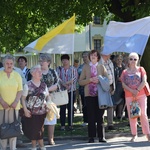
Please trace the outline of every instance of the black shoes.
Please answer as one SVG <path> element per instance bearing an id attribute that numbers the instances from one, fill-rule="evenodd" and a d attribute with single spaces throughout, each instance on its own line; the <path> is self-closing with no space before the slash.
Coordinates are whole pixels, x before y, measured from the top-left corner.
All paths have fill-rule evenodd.
<path id="1" fill-rule="evenodd" d="M 90 138 L 88 142 L 89 143 L 94 143 L 94 138 Z"/>
<path id="2" fill-rule="evenodd" d="M 74 130 L 73 126 L 68 126 L 68 130 L 67 128 L 68 131 L 73 131 Z"/>
<path id="3" fill-rule="evenodd" d="M 60 130 L 63 131 L 65 131 L 65 126 L 61 126 Z"/>
<path id="4" fill-rule="evenodd" d="M 99 138 L 99 142 L 106 143 L 107 143 L 106 139 L 104 138 Z M 94 138 L 89 138 L 88 144 L 89 143 L 94 143 Z"/>
<path id="5" fill-rule="evenodd" d="M 106 143 L 107 143 L 106 139 L 104 138 L 99 138 L 99 142 Z"/>

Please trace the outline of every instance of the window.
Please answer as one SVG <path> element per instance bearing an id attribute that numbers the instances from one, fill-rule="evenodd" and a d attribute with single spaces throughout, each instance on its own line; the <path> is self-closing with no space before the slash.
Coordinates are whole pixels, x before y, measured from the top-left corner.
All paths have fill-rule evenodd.
<path id="1" fill-rule="evenodd" d="M 99 39 L 94 39 L 94 49 L 96 50 L 100 50 L 101 48 L 101 40 Z"/>
<path id="2" fill-rule="evenodd" d="M 100 19 L 100 17 L 94 16 L 94 24 L 101 24 Z"/>

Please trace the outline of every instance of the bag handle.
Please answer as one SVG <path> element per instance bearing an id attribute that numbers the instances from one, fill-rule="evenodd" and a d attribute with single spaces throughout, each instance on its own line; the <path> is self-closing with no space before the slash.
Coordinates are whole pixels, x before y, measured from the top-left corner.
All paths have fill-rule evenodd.
<path id="1" fill-rule="evenodd" d="M 14 108 L 14 121 L 18 120 L 16 118 L 16 113 Z M 3 123 L 5 123 L 5 108 L 4 110 L 3 119 Z"/>
<path id="2" fill-rule="evenodd" d="M 140 66 L 140 70 L 139 68 L 141 75 L 141 83 L 142 81 L 142 71 Z"/>
<path id="3" fill-rule="evenodd" d="M 3 123 L 5 123 L 5 108 L 4 110 L 3 119 Z"/>
<path id="4" fill-rule="evenodd" d="M 14 121 L 18 120 L 15 118 L 17 118 L 16 115 L 15 108 L 14 111 Z"/>
<path id="5" fill-rule="evenodd" d="M 62 91 L 61 88 L 60 84 L 58 82 L 57 87 L 57 88 L 59 91 L 60 93 Z M 54 92 L 56 92 L 55 90 Z"/>

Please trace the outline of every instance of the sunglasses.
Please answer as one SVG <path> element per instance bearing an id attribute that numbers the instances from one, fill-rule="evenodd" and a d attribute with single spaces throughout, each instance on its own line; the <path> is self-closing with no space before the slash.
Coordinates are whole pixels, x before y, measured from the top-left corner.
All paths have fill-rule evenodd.
<path id="1" fill-rule="evenodd" d="M 137 59 L 135 57 L 134 59 L 132 58 L 128 59 L 131 61 L 135 60 L 133 61 L 137 61 Z"/>

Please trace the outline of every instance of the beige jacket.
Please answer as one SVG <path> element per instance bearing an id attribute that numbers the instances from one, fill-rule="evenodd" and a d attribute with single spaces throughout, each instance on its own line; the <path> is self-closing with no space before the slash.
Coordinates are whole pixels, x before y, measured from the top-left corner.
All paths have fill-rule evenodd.
<path id="1" fill-rule="evenodd" d="M 50 110 L 51 111 L 47 112 L 46 118 L 50 121 L 53 120 L 55 115 L 56 115 L 57 120 L 60 116 L 59 117 L 59 112 L 57 107 L 51 100 L 50 98 L 46 104 L 47 106 Z"/>
<path id="2" fill-rule="evenodd" d="M 82 72 L 79 79 L 79 84 L 82 86 L 84 86 L 84 92 L 85 96 L 90 96 L 89 93 L 89 87 L 88 87 L 90 82 L 91 74 L 91 68 L 89 64 L 85 64 L 83 68 Z M 97 67 L 97 76 L 100 75 L 107 77 L 108 77 L 106 67 L 105 69 L 104 65 L 98 64 Z"/>

